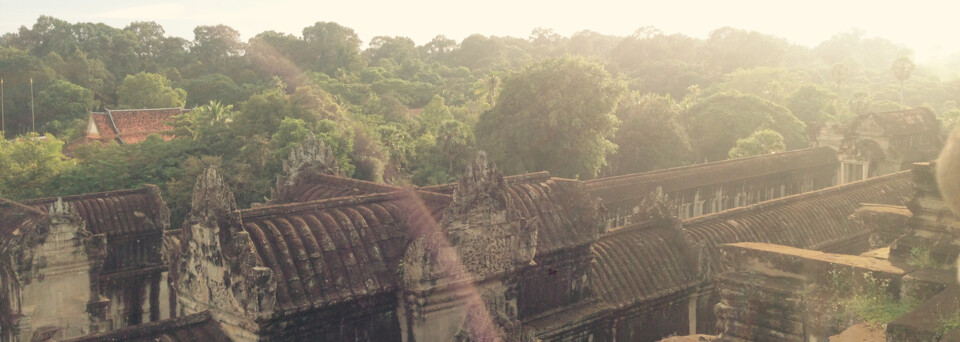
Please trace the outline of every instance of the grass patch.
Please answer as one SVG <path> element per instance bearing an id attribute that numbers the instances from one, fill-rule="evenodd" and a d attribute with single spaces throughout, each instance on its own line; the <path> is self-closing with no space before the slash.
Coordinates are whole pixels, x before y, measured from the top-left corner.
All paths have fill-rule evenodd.
<path id="1" fill-rule="evenodd" d="M 858 318 L 873 325 L 881 326 L 886 324 L 894 319 L 915 309 L 918 304 L 911 301 L 901 301 L 896 299 L 890 291 L 890 283 L 889 279 L 879 279 L 874 277 L 873 274 L 868 272 L 863 274 L 864 282 L 852 297 L 843 300 L 841 305 Z"/>
<path id="2" fill-rule="evenodd" d="M 947 334 L 951 331 L 960 330 L 960 311 L 954 308 L 954 312 L 952 315 L 945 317 L 939 317 L 938 322 L 940 323 L 940 327 L 938 328 L 935 336 L 937 340 L 941 339 Z M 960 308 L 960 301 L 955 299 L 955 307 Z"/>
<path id="3" fill-rule="evenodd" d="M 940 268 L 944 265 L 942 265 L 932 258 L 931 253 L 929 248 L 925 247 L 914 247 L 910 249 L 910 254 L 907 259 L 907 264 L 923 268 Z"/>

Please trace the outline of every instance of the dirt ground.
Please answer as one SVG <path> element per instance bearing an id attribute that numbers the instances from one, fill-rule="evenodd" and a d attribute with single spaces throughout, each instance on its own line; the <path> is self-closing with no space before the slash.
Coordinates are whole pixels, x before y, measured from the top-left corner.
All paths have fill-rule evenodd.
<path id="1" fill-rule="evenodd" d="M 867 323 L 860 323 L 850 327 L 841 333 L 830 337 L 829 342 L 886 342 L 886 338 L 885 331 L 881 328 L 872 326 Z"/>

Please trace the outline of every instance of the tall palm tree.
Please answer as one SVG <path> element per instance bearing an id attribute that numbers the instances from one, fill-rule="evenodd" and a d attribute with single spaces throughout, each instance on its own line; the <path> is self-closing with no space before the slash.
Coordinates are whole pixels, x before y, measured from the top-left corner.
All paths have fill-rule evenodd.
<path id="1" fill-rule="evenodd" d="M 832 78 L 836 82 L 837 86 L 837 95 L 836 106 L 837 114 L 839 115 L 841 108 L 841 84 L 846 80 L 849 71 L 846 65 L 842 63 L 837 63 L 839 64 L 834 65 L 831 71 Z"/>
<path id="2" fill-rule="evenodd" d="M 900 110 L 904 109 L 903 100 L 903 85 L 905 80 L 909 79 L 913 70 L 915 69 L 915 65 L 911 59 L 907 56 L 903 56 L 896 59 L 893 63 L 892 70 L 895 76 L 900 82 Z"/>

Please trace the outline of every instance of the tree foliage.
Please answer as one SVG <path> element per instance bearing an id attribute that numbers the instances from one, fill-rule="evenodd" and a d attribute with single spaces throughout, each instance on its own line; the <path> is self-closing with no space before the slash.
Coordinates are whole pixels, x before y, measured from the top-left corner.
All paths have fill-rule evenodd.
<path id="1" fill-rule="evenodd" d="M 786 106 L 797 118 L 806 123 L 822 123 L 830 119 L 835 118 L 836 109 L 834 105 L 835 101 L 834 97 L 826 90 L 819 86 L 808 84 L 797 88 L 786 100 Z"/>
<path id="2" fill-rule="evenodd" d="M 491 110 L 481 116 L 477 129 L 477 136 L 480 147 L 487 150 L 490 154 L 507 173 L 547 170 L 560 177 L 571 177 L 594 178 L 606 163 L 606 156 L 616 150 L 616 145 L 610 141 L 616 131 L 619 122 L 612 113 L 625 87 L 615 79 L 600 65 L 582 58 L 564 57 L 545 60 L 527 68 L 506 80 L 496 104 Z"/>
<path id="3" fill-rule="evenodd" d="M 30 133 L 14 140 L 0 139 L 0 198 L 23 199 L 43 196 L 45 189 L 49 189 L 51 181 L 59 174 L 72 166 L 73 162 L 66 159 L 62 152 L 64 142 L 49 134 L 40 136 L 35 133 Z"/>
<path id="4" fill-rule="evenodd" d="M 117 91 L 119 100 L 118 106 L 124 109 L 157 108 L 170 108 L 183 107 L 186 100 L 186 91 L 180 88 L 173 88 L 170 81 L 162 75 L 153 73 L 141 72 L 135 75 L 128 75 L 120 85 Z"/>
<path id="5" fill-rule="evenodd" d="M 41 126 L 50 122 L 56 121 L 61 122 L 69 122 L 79 119 L 85 119 L 89 112 L 95 108 L 97 104 L 93 97 L 93 92 L 90 90 L 66 81 L 58 80 L 39 93 L 36 100 L 37 112 L 37 124 Z M 54 133 L 58 135 L 62 132 L 56 131 Z"/>
<path id="6" fill-rule="evenodd" d="M 735 146 L 728 153 L 730 158 L 739 158 L 769 154 L 783 152 L 786 148 L 783 136 L 777 132 L 769 129 L 763 129 L 755 132 L 746 138 L 738 139 Z"/>
<path id="7" fill-rule="evenodd" d="M 734 92 L 716 94 L 691 107 L 686 113 L 683 121 L 691 138 L 698 161 L 705 160 L 711 161 L 724 160 L 728 155 L 728 151 L 735 146 L 737 139 L 746 137 L 759 129 L 771 129 L 781 134 L 788 149 L 798 149 L 806 146 L 806 126 L 791 113 L 789 109 L 758 97 Z"/>
<path id="8" fill-rule="evenodd" d="M 642 172 L 681 165 L 692 161 L 692 150 L 690 142 L 680 122 L 679 106 L 669 97 L 650 94 L 644 95 L 633 93 L 622 100 L 616 110 L 616 116 L 622 123 L 612 141 L 618 146 L 617 152 L 610 157 L 609 175 L 615 175 Z"/>
<path id="9" fill-rule="evenodd" d="M 527 37 L 468 36 L 460 42 L 440 35 L 422 46 L 403 36 L 375 36 L 365 48 L 354 30 L 333 22 L 319 22 L 304 28 L 301 36 L 269 31 L 256 34 L 247 42 L 239 41 L 240 33 L 225 25 L 196 27 L 193 38 L 172 37 L 157 22 L 134 22 L 120 29 L 102 23 L 70 22 L 43 15 L 33 24 L 0 36 L 0 76 L 4 81 L 5 132 L 8 144 L 42 141 L 29 139 L 32 78 L 39 130 L 53 133 L 61 140 L 72 141 L 83 136 L 87 111 L 95 108 L 196 107 L 173 122 L 176 138 L 168 142 L 155 135 L 139 145 L 93 144 L 71 147 L 66 156 L 36 151 L 17 165 L 36 165 L 38 183 L 28 183 L 16 196 L 64 195 L 158 184 L 173 212 L 175 226 L 186 212 L 195 178 L 208 165 L 220 166 L 241 207 L 266 200 L 285 155 L 311 131 L 333 149 L 341 168 L 355 178 L 404 184 L 435 184 L 455 181 L 478 148 L 486 149 L 507 174 L 548 169 L 557 176 L 589 178 L 727 158 L 731 149 L 763 154 L 767 129 L 781 135 L 785 149 L 806 147 L 803 122 L 844 121 L 865 112 L 896 109 L 903 93 L 903 106 L 936 106 L 946 128 L 957 123 L 960 57 L 945 58 L 938 68 L 907 64 L 891 77 L 891 66 L 898 57 L 912 54 L 902 46 L 855 30 L 838 34 L 811 50 L 763 33 L 721 27 L 703 39 L 642 27 L 625 37 L 582 31 L 566 37 L 549 28 L 537 28 Z M 625 85 L 633 93 L 618 102 Z"/>

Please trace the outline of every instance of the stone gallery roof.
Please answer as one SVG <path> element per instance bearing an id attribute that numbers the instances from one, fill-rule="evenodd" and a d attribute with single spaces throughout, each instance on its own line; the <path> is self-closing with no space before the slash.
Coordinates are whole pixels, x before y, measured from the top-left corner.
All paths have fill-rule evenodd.
<path id="1" fill-rule="evenodd" d="M 10 249 L 15 244 L 21 243 L 22 237 L 29 234 L 33 227 L 42 222 L 45 218 L 45 213 L 33 207 L 0 198 L 0 254 Z"/>
<path id="2" fill-rule="evenodd" d="M 86 223 L 86 227 L 92 234 L 104 234 L 108 237 L 130 234 L 137 234 L 155 231 L 160 232 L 169 225 L 169 211 L 161 198 L 159 188 L 154 185 L 146 185 L 141 188 L 61 197 L 63 201 L 72 207 Z M 51 204 L 57 201 L 56 197 L 25 200 L 22 204 L 33 207 L 41 211 L 46 212 Z"/>
<path id="3" fill-rule="evenodd" d="M 90 120 L 88 127 L 87 138 L 107 142 L 115 139 L 124 144 L 142 142 L 149 134 L 160 134 L 174 129 L 170 124 L 174 116 L 189 112 L 181 108 L 163 108 L 156 109 L 109 110 L 105 113 L 94 112 L 90 113 Z M 171 140 L 172 136 L 164 135 L 164 140 Z"/>
<path id="4" fill-rule="evenodd" d="M 861 124 L 867 121 L 872 121 L 882 130 L 882 135 L 905 135 L 909 134 L 938 133 L 940 128 L 939 122 L 933 112 L 926 108 L 913 108 L 915 109 L 881 112 L 877 112 L 864 114 L 858 117 L 851 123 L 851 127 L 855 130 L 859 130 Z"/>
<path id="5" fill-rule="evenodd" d="M 551 178 L 548 171 L 542 171 L 540 172 L 528 173 L 509 176 L 504 176 L 504 179 L 508 185 L 518 183 L 528 183 L 547 180 Z M 422 187 L 419 188 L 420 190 L 446 194 L 452 194 L 458 183 L 449 183 L 446 184 Z"/>
<path id="6" fill-rule="evenodd" d="M 521 212 L 523 218 L 528 219 L 539 217 L 541 225 L 538 235 L 536 255 L 544 255 L 566 248 L 585 245 L 594 242 L 599 234 L 598 228 L 593 230 L 594 208 L 587 208 L 590 204 L 583 198 L 585 194 L 582 182 L 574 180 L 551 178 L 547 171 L 503 177 L 510 190 L 510 197 Z M 419 188 L 420 190 L 447 194 L 452 194 L 457 185 L 453 183 Z"/>
<path id="7" fill-rule="evenodd" d="M 424 209 L 437 221 L 450 196 L 419 192 L 423 205 L 409 192 L 390 193 L 338 198 L 312 202 L 267 206 L 239 211 L 243 230 L 249 233 L 260 263 L 274 271 L 277 278 L 277 307 L 283 311 L 320 307 L 395 290 L 398 284 L 398 268 L 407 244 L 407 229 L 424 221 Z"/>
<path id="8" fill-rule="evenodd" d="M 108 332 L 88 335 L 72 339 L 65 340 L 71 342 L 104 341 L 158 341 L 162 342 L 171 341 L 229 342 L 233 340 L 226 336 L 218 323 L 212 319 L 208 311 L 202 313 L 126 327 L 121 329 Z"/>
<path id="9" fill-rule="evenodd" d="M 552 178 L 545 179 L 527 179 L 523 181 L 518 180 L 508 185 L 510 196 L 514 204 L 520 211 L 522 217 L 528 220 L 536 217 L 541 223 L 537 237 L 536 255 L 545 255 L 569 248 L 587 245 L 596 241 L 600 234 L 600 230 L 595 218 L 596 212 L 585 196 L 582 183 L 577 181 Z"/>
<path id="10" fill-rule="evenodd" d="M 705 243 L 712 255 L 717 255 L 719 245 L 738 242 L 760 242 L 814 250 L 832 249 L 849 239 L 865 233 L 860 226 L 853 224 L 848 218 L 863 202 L 904 206 L 913 194 L 913 189 L 910 171 L 898 173 L 849 184 L 772 200 L 683 221 L 683 228 L 692 240 Z"/>
<path id="11" fill-rule="evenodd" d="M 638 224 L 622 227 L 607 234 L 594 244 L 593 253 L 595 260 L 590 270 L 589 278 L 597 295 L 610 305 L 621 307 L 666 296 L 696 285 L 699 281 L 695 256 L 680 230 L 675 228 L 654 226 L 652 222 L 644 222 Z"/>
<path id="12" fill-rule="evenodd" d="M 539 217 L 542 225 L 538 235 L 537 254 L 550 253 L 564 248 L 588 244 L 596 239 L 598 232 L 590 228 L 593 213 L 591 209 L 584 208 L 582 182 L 551 177 L 547 171 L 503 177 L 510 189 L 510 195 L 525 219 Z M 309 184 L 298 196 L 301 202 L 334 198 L 345 196 L 353 196 L 400 191 L 399 187 L 335 176 L 320 174 L 312 174 L 305 183 Z M 418 188 L 417 194 L 435 193 L 445 195 L 451 195 L 456 187 L 456 183 Z"/>
<path id="13" fill-rule="evenodd" d="M 359 181 L 336 176 L 314 174 L 299 197 L 307 202 L 270 205 L 238 211 L 243 230 L 249 233 L 261 265 L 273 269 L 278 278 L 277 304 L 280 311 L 320 307 L 396 290 L 398 283 L 398 268 L 410 236 L 423 229 L 440 229 L 437 225 L 452 199 L 446 192 L 454 190 L 452 186 L 431 187 L 429 192 L 424 189 L 404 190 L 392 186 Z M 536 254 L 542 255 L 577 246 L 586 246 L 595 241 L 601 232 L 595 220 L 595 211 L 585 195 L 582 182 L 551 178 L 545 173 L 510 177 L 509 195 L 521 216 L 528 220 L 536 219 L 540 223 Z M 428 212 L 430 220 L 425 220 L 424 212 Z"/>
<path id="14" fill-rule="evenodd" d="M 780 153 L 714 162 L 626 175 L 610 177 L 587 181 L 587 191 L 607 204 L 630 200 L 635 200 L 649 193 L 660 185 L 666 193 L 713 184 L 722 184 L 733 181 L 753 178 L 804 169 L 827 167 L 834 167 L 838 162 L 835 150 L 825 147 L 796 150 Z"/>
<path id="15" fill-rule="evenodd" d="M 315 173 L 309 175 L 304 178 L 304 185 L 293 189 L 296 202 L 303 202 L 320 200 L 348 196 L 353 196 L 401 191 L 401 187 L 349 178 L 323 174 Z"/>

